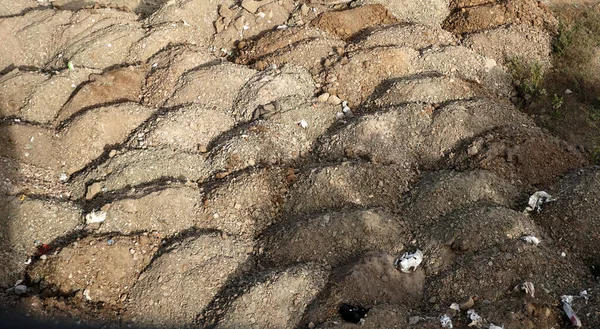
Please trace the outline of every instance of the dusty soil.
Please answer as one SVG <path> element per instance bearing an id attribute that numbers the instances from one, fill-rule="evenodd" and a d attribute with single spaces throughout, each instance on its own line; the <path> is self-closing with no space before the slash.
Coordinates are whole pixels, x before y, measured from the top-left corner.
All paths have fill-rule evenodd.
<path id="1" fill-rule="evenodd" d="M 55 0 L 0 3 L 0 245 L 0 316 L 10 328 L 34 323 L 120 328 L 355 328 L 337 314 L 341 302 L 370 308 L 363 328 L 441 328 L 440 316 L 448 314 L 455 328 L 568 328 L 570 324 L 562 309 L 561 295 L 576 295 L 572 305 L 586 328 L 600 327 L 600 247 L 599 242 L 600 168 L 591 165 L 590 145 L 552 135 L 512 104 L 518 95 L 509 66 L 513 58 L 537 62 L 550 71 L 557 21 L 545 4 L 534 0 L 313 1 L 113 0 L 90 1 Z M 420 249 L 424 260 L 413 272 L 404 273 L 394 265 L 398 256 Z M 557 199 L 532 212 L 524 211 L 530 195 L 543 189 Z M 483 322 L 469 326 L 468 308 L 480 314 Z M 530 234 L 542 241 L 534 246 L 520 239 Z M 525 281 L 536 287 L 534 295 L 522 291 Z M 452 303 L 461 303 L 461 312 L 449 308 Z"/>

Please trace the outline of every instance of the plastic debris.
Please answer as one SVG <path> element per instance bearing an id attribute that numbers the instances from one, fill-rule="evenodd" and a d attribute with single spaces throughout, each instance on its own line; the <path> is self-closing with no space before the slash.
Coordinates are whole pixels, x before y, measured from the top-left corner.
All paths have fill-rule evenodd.
<path id="1" fill-rule="evenodd" d="M 458 303 L 452 303 L 449 308 L 457 311 L 460 311 L 460 307 Z"/>
<path id="2" fill-rule="evenodd" d="M 86 224 L 99 223 L 100 223 L 104 222 L 107 216 L 107 212 L 105 211 L 94 211 L 90 213 L 89 213 L 85 216 L 86 222 Z"/>
<path id="3" fill-rule="evenodd" d="M 521 237 L 521 240 L 529 244 L 536 245 L 536 246 L 540 243 L 540 239 L 532 235 L 525 235 Z"/>
<path id="4" fill-rule="evenodd" d="M 72 61 L 69 61 L 67 65 L 69 70 L 73 71 L 75 69 L 73 64 Z"/>
<path id="5" fill-rule="evenodd" d="M 581 327 L 583 325 L 582 324 L 580 320 L 573 310 L 571 306 L 570 302 L 565 301 L 564 297 L 563 300 L 563 309 L 567 316 L 570 320 L 573 325 L 577 327 Z M 565 297 L 570 297 L 571 303 L 572 301 L 572 297 L 574 296 L 562 296 Z"/>
<path id="6" fill-rule="evenodd" d="M 308 122 L 306 120 L 302 119 L 302 120 L 298 122 L 298 124 L 300 127 L 305 129 L 308 128 Z"/>
<path id="7" fill-rule="evenodd" d="M 504 329 L 504 328 L 503 324 L 502 326 L 497 326 L 492 323 L 491 322 L 488 328 L 489 329 Z"/>
<path id="8" fill-rule="evenodd" d="M 535 298 L 535 288 L 533 283 L 531 282 L 524 282 L 521 286 L 521 290 L 525 292 L 525 293 L 533 298 Z"/>
<path id="9" fill-rule="evenodd" d="M 586 302 L 586 304 L 589 298 L 589 295 L 587 291 L 588 290 L 584 290 L 580 292 L 579 297 L 584 298 L 584 299 Z"/>
<path id="10" fill-rule="evenodd" d="M 348 322 L 355 323 L 361 323 L 367 315 L 369 309 L 364 308 L 360 306 L 354 306 L 349 304 L 343 303 L 339 309 L 339 314 L 341 315 L 342 319 Z"/>
<path id="11" fill-rule="evenodd" d="M 407 252 L 402 255 L 401 257 L 396 259 L 393 265 L 397 267 L 400 265 L 400 270 L 405 273 L 409 273 L 415 271 L 416 269 L 421 263 L 423 259 L 423 253 L 418 249 L 413 253 L 411 254 Z"/>
<path id="12" fill-rule="evenodd" d="M 89 290 L 87 289 L 86 288 L 83 292 L 83 295 L 86 300 L 91 301 L 92 299 L 89 294 Z"/>
<path id="13" fill-rule="evenodd" d="M 31 264 L 32 260 L 31 256 L 30 258 L 29 258 L 23 263 L 26 265 L 27 265 Z"/>
<path id="14" fill-rule="evenodd" d="M 539 213 L 541 210 L 541 205 L 545 203 L 554 201 L 557 199 L 554 199 L 551 195 L 544 191 L 538 191 L 531 195 L 529 199 L 528 204 L 529 205 L 525 210 L 529 212 L 535 211 Z"/>
<path id="15" fill-rule="evenodd" d="M 46 254 L 52 250 L 52 248 L 50 245 L 42 243 L 37 246 L 37 250 L 34 255 L 36 257 L 41 257 L 41 256 Z"/>
<path id="16" fill-rule="evenodd" d="M 467 314 L 472 323 L 468 324 L 469 327 L 474 326 L 479 327 L 483 325 L 483 318 L 476 313 L 475 310 L 471 309 L 467 311 Z"/>
<path id="17" fill-rule="evenodd" d="M 440 317 L 440 321 L 442 328 L 448 328 L 452 329 L 453 328 L 453 324 L 451 318 L 447 315 L 443 315 Z"/>
<path id="18" fill-rule="evenodd" d="M 107 242 L 108 245 L 112 245 L 116 242 L 112 239 L 108 239 Z"/>
<path id="19" fill-rule="evenodd" d="M 69 176 L 65 173 L 64 172 L 59 175 L 59 180 L 64 183 L 68 181 L 69 180 Z"/>

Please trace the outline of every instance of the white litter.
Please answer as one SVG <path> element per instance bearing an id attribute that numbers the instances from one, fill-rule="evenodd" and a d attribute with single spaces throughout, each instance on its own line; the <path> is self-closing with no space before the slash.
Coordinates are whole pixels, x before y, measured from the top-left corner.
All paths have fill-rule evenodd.
<path id="1" fill-rule="evenodd" d="M 86 224 L 99 223 L 101 223 L 105 221 L 107 216 L 107 212 L 105 211 L 92 211 L 94 212 L 89 213 L 85 216 L 86 222 Z"/>
<path id="2" fill-rule="evenodd" d="M 528 202 L 529 206 L 524 209 L 529 212 L 535 211 L 539 213 L 541 210 L 541 205 L 548 202 L 554 201 L 557 199 L 554 199 L 551 195 L 544 191 L 538 191 L 531 195 Z"/>
<path id="3" fill-rule="evenodd" d="M 423 259 L 423 253 L 418 249 L 413 253 L 411 254 L 407 252 L 402 255 L 401 257 L 396 259 L 394 263 L 396 267 L 400 264 L 401 271 L 405 273 L 409 273 L 415 271 L 416 269 L 421 263 Z"/>
<path id="4" fill-rule="evenodd" d="M 532 296 L 530 297 L 535 298 L 535 288 L 532 282 L 524 282 L 521 287 L 521 290 L 525 292 L 526 294 Z"/>
<path id="5" fill-rule="evenodd" d="M 561 299 L 563 303 L 563 309 L 567 316 L 570 320 L 573 325 L 577 327 L 581 327 L 582 325 L 581 321 L 580 320 L 573 310 L 571 306 L 571 304 L 573 300 L 573 296 L 570 296 L 566 295 L 561 297 Z"/>
<path id="6" fill-rule="evenodd" d="M 584 290 L 580 292 L 579 297 L 584 298 L 587 304 L 588 298 L 589 300 L 589 295 L 587 291 L 588 290 Z"/>
<path id="7" fill-rule="evenodd" d="M 69 179 L 69 176 L 65 173 L 64 172 L 59 175 L 59 180 L 64 183 L 65 181 L 66 183 Z"/>
<path id="8" fill-rule="evenodd" d="M 458 303 L 452 303 L 449 308 L 457 311 L 460 311 L 460 307 Z"/>
<path id="9" fill-rule="evenodd" d="M 308 128 L 308 123 L 307 121 L 303 119 L 304 120 L 299 121 L 298 124 L 301 128 L 305 129 Z"/>
<path id="10" fill-rule="evenodd" d="M 89 290 L 87 289 L 86 288 L 83 292 L 83 295 L 86 300 L 91 301 L 92 299 L 89 294 Z"/>
<path id="11" fill-rule="evenodd" d="M 536 245 L 536 246 L 540 243 L 540 239 L 532 235 L 525 235 L 521 237 L 521 240 L 529 244 Z"/>
<path id="12" fill-rule="evenodd" d="M 497 326 L 492 323 L 491 322 L 488 328 L 489 329 L 504 329 L 504 326 Z"/>
<path id="13" fill-rule="evenodd" d="M 442 315 L 440 318 L 440 320 L 442 328 L 448 328 L 452 329 L 453 327 L 452 321 L 450 317 L 447 315 Z"/>
<path id="14" fill-rule="evenodd" d="M 472 323 L 468 324 L 469 327 L 473 326 L 480 327 L 482 324 L 483 326 L 483 318 L 476 313 L 475 310 L 471 309 L 467 311 L 467 314 Z"/>

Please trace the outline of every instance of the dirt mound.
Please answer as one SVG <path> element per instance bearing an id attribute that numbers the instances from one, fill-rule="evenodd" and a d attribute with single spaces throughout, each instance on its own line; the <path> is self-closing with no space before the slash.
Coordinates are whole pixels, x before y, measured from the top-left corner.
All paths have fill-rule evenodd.
<path id="1" fill-rule="evenodd" d="M 0 168 L 0 287 L 0 304 L 46 319 L 64 319 L 112 327 L 309 328 L 351 328 L 337 313 L 342 302 L 370 309 L 362 325 L 368 328 L 440 328 L 440 316 L 448 314 L 455 328 L 469 328 L 468 308 L 478 312 L 486 322 L 509 328 L 566 328 L 559 298 L 588 290 L 588 297 L 575 297 L 573 307 L 587 327 L 599 326 L 596 310 L 600 257 L 596 251 L 597 168 L 580 169 L 588 164 L 585 151 L 548 134 L 509 102 L 515 93 L 514 61 L 549 65 L 555 18 L 537 1 L 428 0 L 424 1 L 296 1 L 110 0 L 88 1 L 55 0 L 0 5 Z M 523 212 L 532 193 L 543 188 L 557 199 L 538 210 Z M 411 271 L 402 268 L 418 248 L 424 257 Z M 461 312 L 447 308 L 466 299 Z"/>

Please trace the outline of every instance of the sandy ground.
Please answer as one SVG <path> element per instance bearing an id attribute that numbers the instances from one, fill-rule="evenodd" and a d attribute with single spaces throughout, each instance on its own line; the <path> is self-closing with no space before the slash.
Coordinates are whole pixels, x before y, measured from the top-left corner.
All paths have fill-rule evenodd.
<path id="1" fill-rule="evenodd" d="M 544 3 L 531 0 L 313 1 L 113 0 L 91 1 L 54 0 L 0 3 L 0 244 L 1 316 L 9 327 L 34 326 L 132 328 L 352 328 L 358 325 L 344 321 L 337 312 L 342 302 L 369 308 L 363 328 L 440 328 L 445 314 L 456 328 L 568 328 L 570 322 L 563 312 L 562 295 L 573 295 L 572 307 L 586 328 L 600 327 L 600 220 L 600 168 L 590 165 L 586 149 L 550 135 L 512 105 L 516 92 L 506 64 L 515 57 L 550 65 L 551 40 L 558 23 Z M 401 255 L 421 250 L 424 259 L 414 271 L 403 272 L 394 264 Z M 556 199 L 531 212 L 525 211 L 530 195 L 543 189 Z M 539 245 L 522 240 L 526 234 L 537 237 Z"/>

